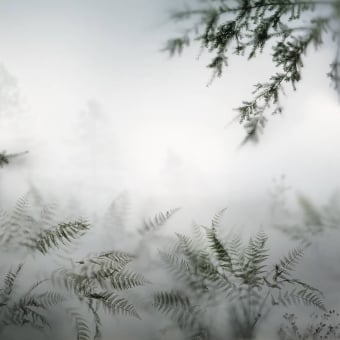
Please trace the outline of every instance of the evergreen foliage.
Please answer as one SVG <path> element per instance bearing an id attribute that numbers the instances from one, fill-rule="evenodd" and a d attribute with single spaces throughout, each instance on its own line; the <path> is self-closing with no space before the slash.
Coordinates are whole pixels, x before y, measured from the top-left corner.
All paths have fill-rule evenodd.
<path id="1" fill-rule="evenodd" d="M 198 242 L 185 235 L 177 234 L 178 241 L 173 251 L 168 252 L 160 251 L 160 257 L 177 281 L 183 283 L 179 291 L 162 291 L 155 294 L 154 305 L 162 312 L 169 315 L 191 338 L 204 330 L 205 338 L 210 339 L 212 335 L 205 322 L 209 308 L 220 306 L 229 310 L 231 334 L 232 339 L 240 338 L 247 339 L 253 338 L 258 324 L 263 320 L 273 306 L 287 306 L 297 304 L 316 307 L 324 311 L 323 295 L 319 290 L 293 276 L 295 267 L 302 257 L 304 248 L 299 247 L 289 252 L 273 266 L 269 266 L 269 253 L 267 247 L 267 235 L 263 232 L 259 232 L 245 244 L 236 236 L 223 240 L 219 235 L 219 214 L 212 221 L 212 227 L 203 227 L 206 236 Z"/>
<path id="2" fill-rule="evenodd" d="M 184 22 L 188 24 L 182 35 L 173 39 L 168 40 L 163 50 L 172 55 L 179 54 L 193 41 L 198 41 L 201 45 L 202 50 L 208 50 L 213 56 L 211 62 L 206 66 L 213 70 L 213 78 L 221 76 L 228 63 L 228 59 L 231 54 L 253 59 L 264 52 L 266 47 L 271 47 L 271 54 L 272 62 L 277 70 L 267 81 L 255 84 L 252 98 L 246 100 L 237 108 L 238 118 L 244 125 L 248 134 L 247 140 L 257 138 L 257 134 L 264 126 L 266 122 L 265 113 L 270 112 L 274 114 L 282 113 L 281 98 L 287 83 L 295 90 L 297 84 L 302 78 L 302 70 L 305 56 L 312 46 L 317 48 L 323 45 L 326 36 L 331 36 L 336 47 L 335 57 L 331 64 L 328 74 L 336 90 L 339 90 L 340 54 L 340 38 L 338 22 L 340 18 L 340 4 L 338 0 L 235 0 L 197 0 L 195 4 L 180 10 L 174 11 L 171 17 L 175 22 Z"/>

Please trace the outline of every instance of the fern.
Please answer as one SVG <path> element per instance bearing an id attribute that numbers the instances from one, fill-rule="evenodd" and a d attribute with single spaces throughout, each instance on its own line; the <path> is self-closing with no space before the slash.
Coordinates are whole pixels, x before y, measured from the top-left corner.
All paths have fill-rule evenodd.
<path id="1" fill-rule="evenodd" d="M 52 277 L 52 282 L 59 287 L 67 291 L 71 299 L 75 299 L 78 303 L 85 304 L 91 314 L 95 324 L 95 339 L 101 339 L 101 321 L 100 310 L 104 311 L 113 315 L 117 314 L 139 318 L 140 317 L 135 308 L 126 298 L 119 294 L 123 291 L 142 286 L 148 283 L 142 274 L 128 270 L 126 267 L 135 257 L 125 252 L 117 251 L 108 251 L 90 255 L 71 264 L 70 269 L 64 266 L 53 272 Z M 87 335 L 87 330 L 83 324 L 84 331 Z M 89 324 L 87 319 L 86 328 Z"/>
<path id="2" fill-rule="evenodd" d="M 78 311 L 70 308 L 67 309 L 67 314 L 70 316 L 72 321 L 73 321 L 76 332 L 76 339 L 79 340 L 90 340 L 91 338 L 91 332 L 88 323 L 87 319 L 82 316 Z"/>
<path id="3" fill-rule="evenodd" d="M 180 210 L 180 208 L 175 208 L 164 212 L 166 213 L 161 212 L 157 214 L 152 218 L 147 219 L 149 220 L 144 220 L 143 227 L 138 230 L 141 235 L 145 234 L 151 231 L 154 231 L 158 229 L 166 223 L 174 214 Z"/>
<path id="4" fill-rule="evenodd" d="M 198 306 L 194 306 L 192 305 L 189 297 L 182 292 L 178 291 L 172 291 L 170 292 L 161 292 L 154 294 L 153 302 L 153 306 L 161 312 L 170 316 L 172 320 L 176 322 L 179 327 L 184 330 L 188 330 L 197 335 L 201 327 L 201 320 L 200 320 L 202 312 Z"/>
<path id="5" fill-rule="evenodd" d="M 291 273 L 294 269 L 295 265 L 297 265 L 299 261 L 303 256 L 303 254 L 305 247 L 300 246 L 290 251 L 289 252 L 287 256 L 283 256 L 285 257 L 279 261 L 279 265 L 275 265 L 275 273 L 273 279 L 274 281 L 278 281 L 279 278 L 284 280 L 288 280 L 291 275 Z"/>
<path id="6" fill-rule="evenodd" d="M 129 303 L 126 299 L 120 296 L 115 293 L 105 292 L 94 292 L 87 295 L 88 298 L 93 299 L 97 302 L 97 304 L 102 306 L 106 312 L 114 314 L 130 315 L 140 319 L 140 317 L 136 310 L 134 306 Z"/>
<path id="7" fill-rule="evenodd" d="M 60 244 L 65 244 L 70 243 L 74 240 L 84 235 L 89 229 L 89 224 L 84 221 L 80 220 L 72 222 L 64 223 L 60 223 L 58 226 L 51 230 L 45 230 L 39 233 L 36 238 L 32 239 L 31 240 L 33 244 L 33 248 L 39 251 L 43 254 L 47 253 L 50 249 L 54 248 L 58 248 Z"/>
<path id="8" fill-rule="evenodd" d="M 18 199 L 14 208 L 10 211 L 1 213 L 0 220 L 0 245 L 7 250 L 15 250 L 19 247 L 20 251 L 30 253 L 37 251 L 36 246 L 35 239 L 46 230 L 52 227 L 55 220 L 55 216 L 56 204 L 45 204 L 39 192 L 32 187 L 27 193 Z"/>
<path id="9" fill-rule="evenodd" d="M 29 324 L 30 326 L 43 332 L 51 328 L 48 316 L 48 311 L 53 307 L 62 303 L 64 299 L 62 295 L 53 291 L 47 291 L 38 294 L 34 292 L 45 280 L 38 281 L 31 286 L 24 295 L 17 292 L 16 282 L 18 276 L 21 272 L 24 265 L 20 264 L 16 271 L 11 271 L 6 274 L 4 281 L 4 285 L 0 292 L 0 335 L 7 326 L 17 326 L 21 327 Z"/>
<path id="10" fill-rule="evenodd" d="M 189 306 L 199 306 L 201 322 L 203 322 L 205 317 L 203 311 L 213 306 L 228 306 L 229 311 L 235 318 L 231 320 L 235 338 L 241 334 L 249 336 L 253 336 L 257 326 L 271 308 L 270 299 L 271 297 L 273 306 L 278 305 L 302 304 L 324 309 L 321 291 L 294 277 L 293 272 L 296 265 L 303 255 L 304 247 L 299 247 L 291 251 L 278 262 L 273 268 L 267 264 L 269 257 L 267 246 L 268 236 L 262 231 L 258 233 L 243 245 L 238 237 L 229 237 L 229 240 L 223 241 L 218 234 L 219 220 L 214 218 L 211 228 L 203 227 L 206 233 L 204 244 L 208 245 L 204 249 L 200 248 L 201 240 L 197 243 L 188 236 L 177 234 L 177 245 L 175 249 L 175 253 L 160 251 L 161 260 L 165 263 L 167 269 L 173 274 L 177 281 L 180 280 L 187 294 L 184 300 L 174 291 L 169 292 L 163 291 L 155 295 L 155 305 L 160 311 L 170 315 L 172 319 L 179 321 L 185 319 L 185 313 L 190 318 Z"/>

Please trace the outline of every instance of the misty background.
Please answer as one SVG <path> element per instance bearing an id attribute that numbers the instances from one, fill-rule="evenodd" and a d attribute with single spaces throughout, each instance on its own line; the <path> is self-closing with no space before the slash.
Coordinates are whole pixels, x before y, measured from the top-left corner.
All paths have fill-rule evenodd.
<path id="1" fill-rule="evenodd" d="M 33 186 L 48 198 L 72 206 L 91 219 L 104 213 L 113 199 L 123 193 L 129 196 L 131 216 L 130 230 L 135 228 L 134 222 L 157 211 L 177 207 L 183 208 L 168 228 L 168 233 L 189 231 L 192 219 L 208 224 L 214 212 L 228 206 L 226 225 L 242 233 L 245 228 L 255 233 L 261 226 L 269 227 L 270 222 L 271 192 L 274 180 L 284 175 L 291 188 L 288 205 L 295 206 L 295 192 L 303 192 L 317 205 L 323 206 L 339 188 L 340 156 L 340 109 L 338 96 L 332 89 L 326 74 L 333 57 L 333 50 L 327 43 L 321 51 L 310 50 L 303 73 L 304 77 L 296 92 L 288 89 L 283 114 L 270 120 L 258 144 L 248 144 L 239 148 L 245 132 L 238 123 L 227 125 L 237 114 L 233 109 L 249 96 L 255 83 L 268 78 L 273 70 L 267 54 L 251 62 L 232 57 L 225 75 L 208 86 L 212 74 L 206 67 L 210 54 L 204 53 L 199 57 L 199 46 L 192 46 L 179 58 L 170 58 L 160 51 L 167 39 L 180 31 L 180 27 L 170 22 L 169 11 L 182 5 L 184 1 L 148 0 L 81 0 L 65 1 L 12 0 L 0 2 L 0 149 L 10 153 L 29 150 L 29 154 L 0 171 L 0 203 L 5 208 L 13 205 L 17 198 Z M 280 241 L 283 234 L 278 234 L 271 241 L 274 249 L 286 248 Z M 322 279 L 316 272 L 314 282 Z"/>

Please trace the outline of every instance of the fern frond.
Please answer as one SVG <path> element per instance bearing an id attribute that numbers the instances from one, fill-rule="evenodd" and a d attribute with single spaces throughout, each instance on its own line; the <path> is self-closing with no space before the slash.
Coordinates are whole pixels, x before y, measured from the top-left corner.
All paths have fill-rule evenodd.
<path id="1" fill-rule="evenodd" d="M 77 310 L 68 308 L 70 309 L 67 309 L 67 314 L 70 315 L 71 319 L 73 322 L 75 327 L 76 333 L 76 339 L 79 340 L 90 340 L 91 338 L 91 333 L 90 328 L 88 324 L 88 322 Z"/>
<path id="2" fill-rule="evenodd" d="M 227 209 L 228 208 L 224 208 L 219 211 L 213 216 L 212 223 L 211 227 L 213 228 L 220 227 L 221 225 L 221 220 L 224 214 Z"/>
<path id="3" fill-rule="evenodd" d="M 281 290 L 279 290 L 277 298 L 277 302 L 283 305 L 284 306 L 286 306 L 294 304 L 302 304 L 306 306 L 313 306 L 318 308 L 322 310 L 326 310 L 324 303 L 321 298 L 320 295 L 308 289 L 303 289 L 298 291 L 295 287 L 290 291 L 285 291 L 283 294 Z"/>
<path id="4" fill-rule="evenodd" d="M 41 231 L 36 237 L 31 240 L 33 245 L 32 248 L 37 250 L 43 254 L 46 254 L 49 250 L 53 248 L 58 248 L 62 244 L 70 244 L 74 240 L 81 237 L 88 231 L 90 227 L 88 223 L 84 221 L 80 220 L 72 222 L 65 223 L 61 223 L 56 227 L 54 229 Z"/>
<path id="5" fill-rule="evenodd" d="M 26 295 L 18 300 L 18 305 L 31 306 L 33 306 L 45 309 L 56 305 L 59 304 L 65 300 L 65 298 L 60 294 L 56 292 L 52 291 L 48 291 L 37 295 Z"/>
<path id="6" fill-rule="evenodd" d="M 175 208 L 164 212 L 160 212 L 153 217 L 154 218 L 149 218 L 148 220 L 144 220 L 142 228 L 138 230 L 141 235 L 145 234 L 151 231 L 153 231 L 157 230 L 165 224 L 174 214 L 180 210 L 180 208 Z"/>
<path id="7" fill-rule="evenodd" d="M 130 315 L 139 319 L 141 318 L 133 305 L 129 303 L 126 299 L 114 293 L 107 292 L 95 292 L 91 293 L 86 297 L 93 299 L 100 305 L 104 308 L 104 310 L 112 314 Z"/>
<path id="8" fill-rule="evenodd" d="M 276 281 L 280 278 L 289 279 L 287 278 L 291 276 L 291 272 L 295 269 L 294 268 L 302 257 L 304 252 L 305 247 L 301 246 L 298 247 L 293 249 L 294 250 L 289 251 L 288 255 L 283 257 L 284 258 L 279 261 L 279 265 L 275 265 L 275 271 L 274 275 L 273 280 Z"/>
<path id="9" fill-rule="evenodd" d="M 124 290 L 141 286 L 143 286 L 148 282 L 142 274 L 135 272 L 123 271 L 121 272 L 116 272 L 111 275 L 109 279 L 110 279 L 110 283 L 112 287 L 113 288 L 117 290 Z"/>
<path id="10" fill-rule="evenodd" d="M 23 267 L 23 264 L 19 264 L 17 269 L 14 272 L 10 271 L 6 274 L 4 281 L 4 287 L 5 288 L 1 289 L 1 295 L 5 295 L 7 300 L 11 294 L 13 290 L 14 285 L 17 278 Z"/>
<path id="11" fill-rule="evenodd" d="M 250 239 L 244 253 L 244 263 L 242 268 L 242 272 L 237 275 L 242 278 L 245 284 L 255 285 L 254 286 L 258 285 L 262 279 L 262 274 L 266 272 L 264 269 L 266 266 L 265 262 L 268 257 L 268 250 L 265 248 L 268 237 L 264 232 L 258 232 L 255 238 Z"/>
<path id="12" fill-rule="evenodd" d="M 180 329 L 197 329 L 200 322 L 199 317 L 201 311 L 198 306 L 192 305 L 189 297 L 182 292 L 178 291 L 174 291 L 166 292 L 165 291 L 154 294 L 153 302 L 153 306 L 161 312 L 170 316 L 172 320 L 176 322 Z"/>
<path id="13" fill-rule="evenodd" d="M 233 264 L 231 255 L 230 255 L 228 250 L 222 243 L 219 239 L 216 232 L 216 229 L 213 227 L 206 230 L 207 238 L 209 241 L 209 245 L 211 249 L 216 257 L 220 266 L 226 270 L 230 272 L 233 272 Z"/>
<path id="14" fill-rule="evenodd" d="M 189 262 L 188 262 L 184 259 L 177 256 L 177 255 L 165 252 L 159 250 L 159 254 L 161 259 L 166 266 L 166 269 L 176 277 L 174 278 L 180 279 L 178 280 L 183 280 L 189 277 L 191 278 L 191 270 Z"/>
<path id="15" fill-rule="evenodd" d="M 160 292 L 155 294 L 154 297 L 153 305 L 159 310 L 164 313 L 168 313 L 170 312 L 175 308 L 187 309 L 188 310 L 191 306 L 189 297 L 178 291 L 172 291 L 170 292 Z"/>

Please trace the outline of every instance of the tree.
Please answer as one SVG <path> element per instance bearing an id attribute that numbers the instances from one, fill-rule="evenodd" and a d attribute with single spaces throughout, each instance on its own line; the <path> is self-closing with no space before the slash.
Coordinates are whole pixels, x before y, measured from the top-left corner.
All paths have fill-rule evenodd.
<path id="1" fill-rule="evenodd" d="M 196 6 L 174 11 L 171 17 L 175 22 L 183 21 L 189 24 L 180 37 L 168 40 L 163 50 L 169 52 L 170 55 L 181 54 L 184 48 L 190 45 L 191 41 L 197 41 L 201 44 L 202 50 L 207 50 L 214 55 L 207 67 L 213 70 L 213 79 L 222 75 L 224 69 L 228 64 L 228 57 L 233 54 L 251 59 L 264 52 L 267 45 L 272 47 L 271 58 L 277 70 L 268 81 L 256 83 L 252 98 L 243 101 L 237 109 L 237 117 L 246 129 L 248 135 L 247 140 L 251 138 L 256 139 L 259 131 L 266 125 L 266 113 L 270 112 L 274 114 L 282 113 L 281 96 L 288 82 L 295 90 L 297 84 L 301 79 L 304 58 L 311 46 L 318 47 L 323 46 L 327 34 L 331 37 L 335 47 L 335 54 L 334 59 L 331 63 L 328 75 L 335 89 L 340 93 L 340 27 L 338 23 L 340 16 L 340 0 L 217 0 L 196 0 Z"/>
<path id="2" fill-rule="evenodd" d="M 4 166 L 9 164 L 11 160 L 26 154 L 28 153 L 27 149 L 26 151 L 12 154 L 6 154 L 6 152 L 5 151 L 1 153 L 0 154 L 0 168 Z"/>

